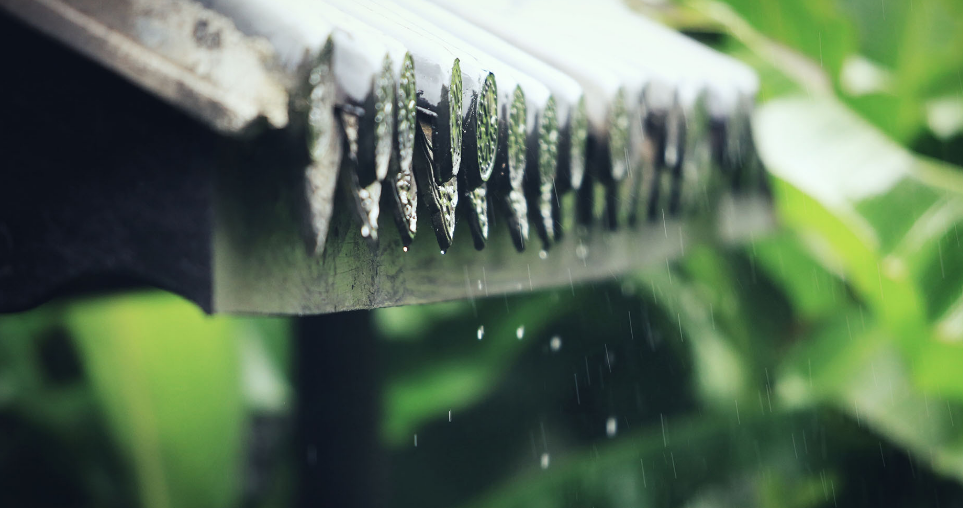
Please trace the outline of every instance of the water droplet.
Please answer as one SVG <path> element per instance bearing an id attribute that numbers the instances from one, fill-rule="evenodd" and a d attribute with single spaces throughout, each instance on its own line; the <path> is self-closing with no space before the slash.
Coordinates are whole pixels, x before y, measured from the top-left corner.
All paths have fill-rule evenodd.
<path id="1" fill-rule="evenodd" d="M 480 325 L 477 331 L 477 339 L 481 341 L 484 335 L 484 326 L 482 325 L 481 327 Z"/>
<path id="2" fill-rule="evenodd" d="M 552 352 L 558 352 L 562 346 L 562 342 L 560 337 L 556 335 L 551 338 L 550 343 L 550 347 Z"/>
<path id="3" fill-rule="evenodd" d="M 516 336 L 518 340 L 521 340 L 524 336 L 524 326 L 522 325 L 517 328 L 516 332 Z"/>
<path id="4" fill-rule="evenodd" d="M 588 248 L 584 244 L 580 242 L 576 247 L 575 252 L 577 258 L 584 261 L 588 255 Z"/>
<path id="5" fill-rule="evenodd" d="M 540 465 L 542 469 L 546 469 L 549 467 L 550 463 L 550 455 L 547 453 L 542 453 L 540 459 Z"/>
<path id="6" fill-rule="evenodd" d="M 370 234 L 370 228 L 367 224 L 362 226 L 361 231 L 361 235 L 364 237 L 368 237 Z"/>
<path id="7" fill-rule="evenodd" d="M 408 248 L 407 246 L 403 246 L 403 252 L 408 252 Z"/>
<path id="8" fill-rule="evenodd" d="M 446 251 L 444 250 L 442 250 L 440 251 L 441 255 L 445 255 L 446 253 Z"/>
<path id="9" fill-rule="evenodd" d="M 614 417 L 609 417 L 606 422 L 606 433 L 609 438 L 614 437 L 617 433 L 617 419 Z"/>
<path id="10" fill-rule="evenodd" d="M 478 291 L 482 291 L 483 289 L 483 284 L 481 280 L 478 280 L 477 283 Z"/>
<path id="11" fill-rule="evenodd" d="M 539 258 L 543 260 L 547 259 L 548 255 L 547 251 L 543 249 L 544 250 L 540 250 L 539 254 Z"/>

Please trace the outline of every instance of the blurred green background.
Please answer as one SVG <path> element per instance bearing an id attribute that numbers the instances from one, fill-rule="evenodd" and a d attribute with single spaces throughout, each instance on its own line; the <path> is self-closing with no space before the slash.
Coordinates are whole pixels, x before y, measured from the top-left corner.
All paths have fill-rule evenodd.
<path id="1" fill-rule="evenodd" d="M 763 80 L 755 122 L 757 145 L 770 172 L 780 227 L 738 248 L 705 244 L 669 266 L 576 287 L 528 295 L 370 312 L 378 342 L 372 354 L 382 371 L 378 441 L 389 480 L 388 505 L 428 507 L 847 506 L 963 506 L 963 170 L 963 3 L 956 0 L 695 0 L 676 2 L 632 2 L 633 6 L 755 66 Z M 55 302 L 23 314 L 0 317 L 0 506 L 97 506 L 192 507 L 289 506 L 294 501 L 297 466 L 305 452 L 294 448 L 294 322 L 286 319 L 210 317 L 175 296 L 150 292 Z"/>

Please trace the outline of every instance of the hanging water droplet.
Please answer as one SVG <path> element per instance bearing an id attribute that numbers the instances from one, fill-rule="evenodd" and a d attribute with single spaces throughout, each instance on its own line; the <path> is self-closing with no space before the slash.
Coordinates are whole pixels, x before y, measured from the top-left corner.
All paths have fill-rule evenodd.
<path id="1" fill-rule="evenodd" d="M 617 433 L 617 419 L 614 417 L 609 417 L 606 422 L 606 433 L 608 437 L 613 438 Z"/>
<path id="2" fill-rule="evenodd" d="M 540 459 L 540 465 L 543 470 L 548 468 L 550 464 L 550 455 L 547 453 L 542 453 Z"/>
<path id="3" fill-rule="evenodd" d="M 481 327 L 480 325 L 477 331 L 477 339 L 481 341 L 484 335 L 484 326 L 482 325 Z"/>
<path id="4" fill-rule="evenodd" d="M 543 249 L 544 250 L 540 250 L 539 254 L 539 258 L 543 260 L 547 259 L 548 255 L 547 251 Z"/>
<path id="5" fill-rule="evenodd" d="M 524 336 L 524 326 L 522 325 L 517 328 L 516 332 L 516 336 L 518 340 L 521 340 Z"/>
<path id="6" fill-rule="evenodd" d="M 403 246 L 403 252 L 408 252 L 408 248 L 407 246 Z"/>
<path id="7" fill-rule="evenodd" d="M 445 255 L 446 253 L 446 251 L 444 250 L 442 250 L 440 251 L 441 255 Z"/>
<path id="8" fill-rule="evenodd" d="M 560 337 L 556 335 L 551 338 L 550 343 L 550 347 L 552 352 L 558 352 L 562 346 L 562 342 Z"/>

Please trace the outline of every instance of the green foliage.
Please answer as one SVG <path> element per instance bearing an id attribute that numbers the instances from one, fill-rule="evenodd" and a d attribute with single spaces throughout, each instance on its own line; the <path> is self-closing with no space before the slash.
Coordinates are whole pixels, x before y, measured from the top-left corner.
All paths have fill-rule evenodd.
<path id="1" fill-rule="evenodd" d="M 954 240 L 963 219 L 963 187 L 939 188 L 926 181 L 959 179 L 959 169 L 916 158 L 883 137 L 835 103 L 791 99 L 770 103 L 759 114 L 760 147 L 769 147 L 767 160 L 779 179 L 777 200 L 782 217 L 800 239 L 811 237 L 809 251 L 826 269 L 834 271 L 852 290 L 851 297 L 841 300 L 835 311 L 817 319 L 818 332 L 783 360 L 787 374 L 779 383 L 788 401 L 828 402 L 856 416 L 859 411 L 864 421 L 914 453 L 932 453 L 931 465 L 939 472 L 963 479 L 963 436 L 953 428 L 953 413 L 959 410 L 962 381 L 958 375 L 963 359 L 963 336 L 949 331 L 942 319 L 950 309 L 958 308 L 963 297 L 963 247 Z M 777 134 L 822 147 L 817 151 L 794 150 L 778 141 L 767 127 L 793 119 L 792 125 Z M 787 294 L 805 292 L 806 280 L 780 279 Z M 808 387 L 802 376 L 803 358 L 807 369 L 816 364 Z M 928 398 L 938 406 L 930 411 Z"/>
<path id="2" fill-rule="evenodd" d="M 927 132 L 926 106 L 933 98 L 963 92 L 959 80 L 963 49 L 960 4 L 948 1 L 882 2 L 848 0 L 755 2 L 730 0 L 727 5 L 696 0 L 688 3 L 703 16 L 680 16 L 700 29 L 720 23 L 737 35 L 722 47 L 755 66 L 763 79 L 762 104 L 756 116 L 756 140 L 772 178 L 780 230 L 739 249 L 696 248 L 668 272 L 661 266 L 622 283 L 639 289 L 626 299 L 660 311 L 652 326 L 679 334 L 662 343 L 689 362 L 691 386 L 670 388 L 678 395 L 691 389 L 699 404 L 665 419 L 642 416 L 643 424 L 614 442 L 584 441 L 543 471 L 532 465 L 522 473 L 507 473 L 502 483 L 465 506 L 641 506 L 666 504 L 768 506 L 843 505 L 835 497 L 869 503 L 855 494 L 857 478 L 884 477 L 886 462 L 924 468 L 963 484 L 963 377 L 963 247 L 958 236 L 963 216 L 963 173 L 960 168 L 919 156 L 902 146 Z M 524 351 L 514 350 L 497 364 L 468 369 L 487 397 L 498 398 L 496 388 L 512 375 L 503 360 L 526 366 Z M 441 383 L 412 387 L 411 398 L 456 399 L 463 386 Z M 851 74 L 862 59 L 877 67 L 875 89 L 854 92 Z M 698 449 L 707 474 L 695 474 L 684 454 Z M 614 328 L 601 317 L 593 333 L 610 341 Z M 390 402 L 386 418 L 416 422 Z M 921 499 L 882 497 L 887 505 L 916 505 Z M 409 433 L 440 417 L 433 406 Z M 554 315 L 589 305 L 581 295 Z M 521 315 L 539 324 L 545 320 L 540 308 Z M 809 455 L 819 435 L 822 457 Z M 669 463 L 687 468 L 684 474 L 665 468 Z M 806 56 L 795 69 L 793 51 Z M 864 457 L 854 463 L 840 458 L 849 455 Z M 446 326 L 467 316 L 444 318 Z M 719 443 L 739 443 L 722 452 Z M 820 72 L 832 88 L 821 88 Z M 478 390 L 465 391 L 475 401 Z"/>
<path id="3" fill-rule="evenodd" d="M 66 322 L 74 332 L 94 388 L 105 409 L 112 431 L 133 463 L 145 506 L 151 507 L 230 506 L 236 503 L 241 459 L 242 423 L 242 394 L 237 361 L 231 361 L 240 354 L 231 336 L 230 322 L 205 317 L 200 310 L 168 297 L 145 296 L 79 304 L 68 310 Z"/>
<path id="4" fill-rule="evenodd" d="M 693 6 L 731 28 L 734 21 L 740 24 L 744 21 L 765 40 L 775 42 L 806 57 L 823 72 L 843 102 L 898 142 L 907 144 L 928 133 L 927 107 L 939 99 L 950 97 L 963 102 L 963 4 L 955 0 L 817 0 L 813 1 L 775 0 L 758 1 L 754 0 L 682 0 L 680 4 Z M 723 5 L 731 8 L 739 17 L 719 16 Z M 771 54 L 771 48 L 766 48 L 758 54 Z M 769 63 L 783 68 L 785 61 Z"/>
<path id="5" fill-rule="evenodd" d="M 47 432 L 57 445 L 71 451 L 83 484 L 69 504 L 85 499 L 97 506 L 129 506 L 137 497 L 144 507 L 225 507 L 239 505 L 249 430 L 247 418 L 250 412 L 282 414 L 287 410 L 288 387 L 281 370 L 287 361 L 288 324 L 284 320 L 208 317 L 194 305 L 171 295 L 152 293 L 88 299 L 66 304 L 54 304 L 0 320 L 0 387 L 8 396 L 0 398 L 0 414 L 8 412 Z M 53 339 L 60 349 L 54 357 L 44 351 Z M 0 464 L 6 459 L 0 446 Z M 26 496 L 37 501 L 36 492 Z"/>
<path id="6" fill-rule="evenodd" d="M 849 13 L 859 33 L 861 53 L 888 70 L 894 79 L 890 86 L 874 95 L 878 104 L 865 100 L 854 103 L 865 107 L 857 108 L 871 118 L 878 119 L 880 127 L 900 141 L 911 141 L 923 127 L 923 105 L 931 98 L 949 94 L 956 95 L 963 94 L 960 72 L 963 68 L 963 4 L 954 0 L 930 0 L 917 2 L 860 0 L 841 0 L 839 5 Z"/>
<path id="7" fill-rule="evenodd" d="M 832 75 L 838 75 L 846 58 L 855 51 L 857 44 L 857 34 L 852 22 L 845 16 L 836 0 L 813 0 L 801 2 L 794 0 L 731 0 L 726 2 L 747 22 L 766 36 L 801 52 L 825 69 Z"/>

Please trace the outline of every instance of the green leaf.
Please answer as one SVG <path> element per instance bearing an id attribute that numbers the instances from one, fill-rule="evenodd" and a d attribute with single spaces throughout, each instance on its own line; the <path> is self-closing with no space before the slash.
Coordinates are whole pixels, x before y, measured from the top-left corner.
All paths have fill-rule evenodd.
<path id="1" fill-rule="evenodd" d="M 955 94 L 962 92 L 959 73 L 963 67 L 963 4 L 955 0 L 839 0 L 840 5 L 848 12 L 858 28 L 860 52 L 891 71 L 894 81 L 884 100 L 856 100 L 852 103 L 861 114 L 877 120 L 877 125 L 896 139 L 902 141 L 912 140 L 924 125 L 924 106 L 929 99 L 951 91 Z"/>
<path id="2" fill-rule="evenodd" d="M 857 40 L 856 30 L 851 21 L 839 7 L 835 0 L 809 0 L 802 2 L 795 0 L 771 0 L 762 2 L 754 0 L 726 0 L 753 28 L 769 37 L 801 52 L 828 71 L 831 76 L 837 76 L 845 58 L 855 51 Z"/>
<path id="3" fill-rule="evenodd" d="M 911 372 L 911 366 L 891 335 L 873 323 L 865 324 L 855 312 L 843 315 L 788 355 L 779 373 L 776 389 L 781 401 L 792 407 L 807 406 L 816 402 L 830 403 L 851 416 L 860 425 L 866 426 L 895 442 L 938 472 L 963 482 L 963 436 L 956 428 L 963 416 L 963 407 L 958 403 L 920 390 Z M 937 369 L 941 367 L 939 359 L 929 359 L 928 366 Z M 958 379 L 953 385 L 960 386 Z"/>
<path id="4" fill-rule="evenodd" d="M 759 267 L 776 283 L 780 286 L 791 303 L 794 312 L 799 319 L 809 322 L 818 322 L 831 316 L 838 312 L 840 308 L 850 303 L 848 288 L 839 278 L 839 273 L 829 270 L 812 257 L 799 237 L 789 230 L 780 230 L 757 241 L 754 250 Z"/>
<path id="5" fill-rule="evenodd" d="M 813 254 L 830 270 L 843 274 L 859 295 L 896 334 L 905 337 L 927 333 L 925 298 L 905 268 L 907 261 L 895 248 L 916 222 L 916 217 L 927 210 L 944 206 L 944 200 L 959 198 L 924 184 L 916 173 L 920 162 L 835 101 L 795 98 L 774 101 L 763 107 L 757 115 L 758 146 L 769 167 L 778 178 L 776 182 L 777 208 L 787 225 L 797 232 Z"/>
<path id="6" fill-rule="evenodd" d="M 809 1 L 777 0 L 762 2 L 750 0 L 686 0 L 685 3 L 727 27 L 754 55 L 736 54 L 756 67 L 763 79 L 761 98 L 773 97 L 770 89 L 786 90 L 781 79 L 772 80 L 772 70 L 779 69 L 794 77 L 799 87 L 811 94 L 824 91 L 820 81 L 831 83 L 845 103 L 892 138 L 904 143 L 915 140 L 926 126 L 928 105 L 933 99 L 963 94 L 963 4 L 955 0 L 822 0 Z M 829 80 L 813 77 L 812 68 L 822 71 Z M 868 75 L 867 63 L 879 71 Z M 797 52 L 804 56 L 807 62 L 799 61 Z"/>
<path id="7" fill-rule="evenodd" d="M 65 320 L 77 339 L 88 374 L 119 444 L 133 466 L 144 506 L 151 508 L 184 507 L 228 507 L 237 504 L 241 475 L 243 408 L 236 328 L 230 319 L 206 316 L 194 305 L 171 295 L 150 293 L 140 295 L 89 300 L 67 307 Z"/>

